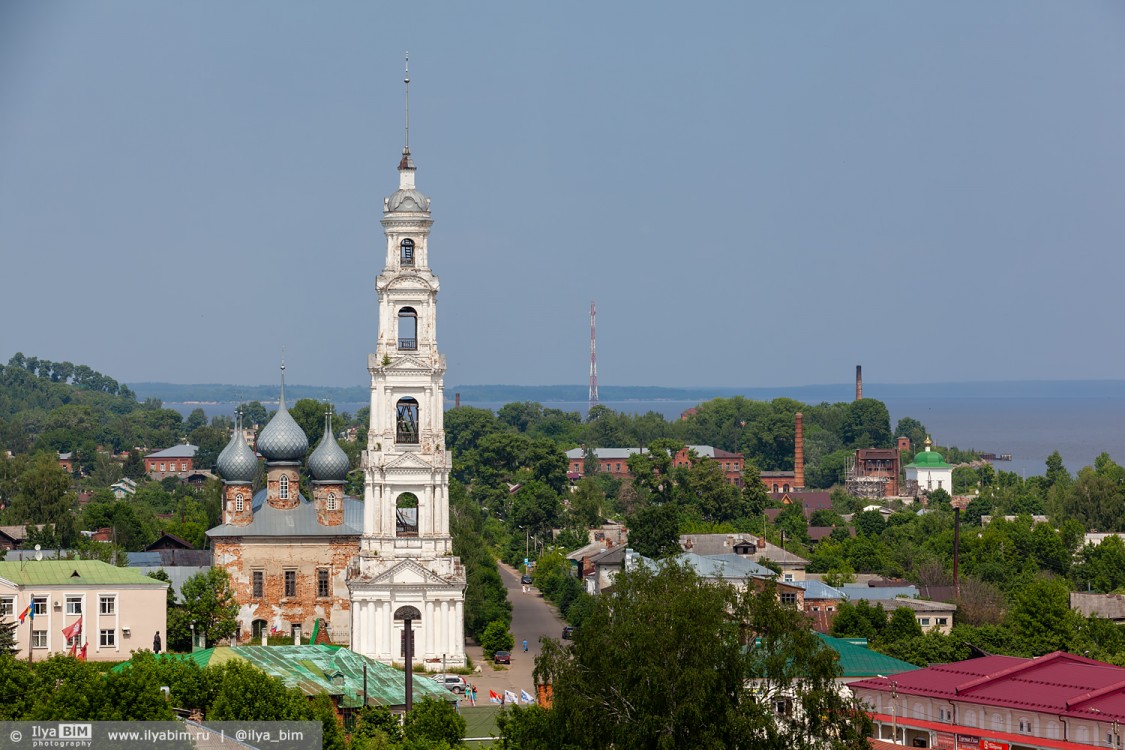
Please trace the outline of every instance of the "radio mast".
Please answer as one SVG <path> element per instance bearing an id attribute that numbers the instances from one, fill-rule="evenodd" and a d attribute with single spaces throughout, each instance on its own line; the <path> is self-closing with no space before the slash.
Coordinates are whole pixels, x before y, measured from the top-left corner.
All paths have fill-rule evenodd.
<path id="1" fill-rule="evenodd" d="M 598 404 L 598 386 L 596 356 L 596 302 L 592 300 L 590 308 L 590 363 L 589 386 L 589 408 L 591 409 Z"/>

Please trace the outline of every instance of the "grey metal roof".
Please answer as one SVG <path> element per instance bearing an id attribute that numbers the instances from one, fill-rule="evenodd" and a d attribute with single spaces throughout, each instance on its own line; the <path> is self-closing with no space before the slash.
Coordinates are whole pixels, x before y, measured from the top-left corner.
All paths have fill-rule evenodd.
<path id="1" fill-rule="evenodd" d="M 410 189 L 399 189 L 385 200 L 385 212 L 429 212 L 430 199 L 416 189 Z"/>
<path id="2" fill-rule="evenodd" d="M 846 598 L 844 592 L 815 579 L 806 579 L 808 580 L 794 581 L 792 583 L 804 589 L 806 593 L 804 598 L 807 600 L 828 599 L 835 600 L 841 600 Z"/>
<path id="3" fill-rule="evenodd" d="M 162 570 L 167 574 L 177 602 L 182 602 L 181 587 L 189 578 L 200 573 L 204 573 L 210 570 L 210 566 L 180 566 L 162 567 L 158 565 L 154 566 L 137 566 L 135 569 L 146 576 L 158 570 Z"/>
<path id="4" fill-rule="evenodd" d="M 690 566 L 702 577 L 741 580 L 752 577 L 777 577 L 775 572 L 743 557 L 732 554 L 705 556 L 689 552 L 685 552 L 675 557 L 676 560 Z"/>
<path id="5" fill-rule="evenodd" d="M 192 458 L 198 450 L 198 446 L 186 444 L 181 444 L 146 455 L 146 458 Z"/>
<path id="6" fill-rule="evenodd" d="M 955 612 L 957 608 L 956 604 L 927 600 L 903 598 L 896 598 L 892 599 L 881 599 L 873 602 L 889 612 L 899 608 L 908 608 L 914 611 L 923 613 L 930 612 Z"/>
<path id="7" fill-rule="evenodd" d="M 894 599 L 900 596 L 912 598 L 917 598 L 919 594 L 918 588 L 912 585 L 903 587 L 873 587 L 865 586 L 845 585 L 840 587 L 849 600 L 881 601 Z"/>
<path id="8" fill-rule="evenodd" d="M 236 428 L 232 432 L 231 439 L 216 460 L 216 468 L 220 476 L 228 482 L 252 482 L 258 473 L 258 461 L 253 451 L 247 446 L 241 430 Z"/>
<path id="9" fill-rule="evenodd" d="M 325 430 L 324 437 L 308 459 L 307 467 L 313 478 L 320 481 L 343 481 L 351 467 L 349 458 L 338 444 L 330 428 Z"/>
<path id="10" fill-rule="evenodd" d="M 266 489 L 256 492 L 253 501 L 253 518 L 250 524 L 243 526 L 224 524 L 214 527 L 206 532 L 210 538 L 231 536 L 252 537 L 265 536 L 274 537 L 297 536 L 359 536 L 363 531 L 363 501 L 348 497 L 343 498 L 344 523 L 338 526 L 325 526 L 318 523 L 314 504 L 301 495 L 295 508 L 284 510 L 277 509 L 265 503 Z"/>

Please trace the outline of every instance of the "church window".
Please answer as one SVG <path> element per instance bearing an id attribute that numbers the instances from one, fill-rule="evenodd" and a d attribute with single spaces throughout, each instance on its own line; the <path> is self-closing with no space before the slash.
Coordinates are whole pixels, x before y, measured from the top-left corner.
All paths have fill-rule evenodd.
<path id="1" fill-rule="evenodd" d="M 262 619 L 256 619 L 251 622 L 252 638 L 256 640 L 260 639 L 266 630 L 267 625 L 267 621 Z"/>
<path id="2" fill-rule="evenodd" d="M 398 314 L 398 350 L 417 350 L 417 314 L 414 308 L 410 307 L 402 307 Z"/>
<path id="3" fill-rule="evenodd" d="M 337 510 L 337 499 L 335 493 L 330 492 L 327 497 L 327 510 L 332 511 Z"/>
<path id="4" fill-rule="evenodd" d="M 235 512 L 244 512 L 244 497 L 242 493 L 237 493 L 235 496 Z"/>
<path id="5" fill-rule="evenodd" d="M 284 573 L 284 597 L 295 597 L 297 594 L 297 572 L 294 570 L 286 570 Z"/>
<path id="6" fill-rule="evenodd" d="M 264 575 L 263 571 L 252 571 L 252 598 L 262 598 L 264 590 Z"/>
<path id="7" fill-rule="evenodd" d="M 317 569 L 317 596 L 320 598 L 325 598 L 329 596 L 329 570 L 324 568 Z"/>
<path id="8" fill-rule="evenodd" d="M 396 535 L 404 537 L 418 537 L 418 497 L 412 493 L 404 493 L 398 497 L 396 504 Z"/>
<path id="9" fill-rule="evenodd" d="M 279 480 L 279 499 L 284 500 L 289 499 L 289 477 L 286 475 L 282 475 Z"/>
<path id="10" fill-rule="evenodd" d="M 783 492 L 788 492 L 790 491 L 790 487 L 788 484 L 784 484 L 783 487 Z"/>
<path id="11" fill-rule="evenodd" d="M 407 397 L 399 400 L 396 406 L 396 443 L 419 444 L 419 404 L 415 399 Z"/>
<path id="12" fill-rule="evenodd" d="M 414 266 L 414 253 L 415 247 L 413 239 L 406 238 L 401 241 L 400 246 L 400 264 L 404 266 Z"/>

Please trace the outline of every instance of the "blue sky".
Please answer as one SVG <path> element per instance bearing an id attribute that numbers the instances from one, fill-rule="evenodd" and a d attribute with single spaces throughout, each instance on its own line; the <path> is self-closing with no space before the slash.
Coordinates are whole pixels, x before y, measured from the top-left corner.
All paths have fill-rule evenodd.
<path id="1" fill-rule="evenodd" d="M 599 381 L 613 385 L 752 386 L 847 382 L 860 362 L 869 383 L 1125 377 L 1125 351 L 1116 335 L 1125 317 L 1125 4 L 1115 2 L 497 3 L 91 2 L 10 2 L 0 5 L 0 316 L 0 359 L 16 352 L 88 364 L 123 381 L 270 383 L 284 347 L 291 383 L 361 385 L 376 334 L 374 282 L 382 261 L 381 199 L 395 189 L 402 138 L 402 55 L 411 55 L 411 140 L 420 188 L 433 199 L 432 265 L 441 278 L 438 342 L 448 358 L 447 384 L 586 382 L 589 301 L 599 303 Z"/>

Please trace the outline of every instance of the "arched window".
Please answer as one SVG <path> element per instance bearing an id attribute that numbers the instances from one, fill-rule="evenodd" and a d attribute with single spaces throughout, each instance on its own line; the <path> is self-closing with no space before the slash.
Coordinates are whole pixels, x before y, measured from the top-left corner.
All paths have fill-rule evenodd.
<path id="1" fill-rule="evenodd" d="M 404 493 L 398 497 L 396 504 L 396 535 L 403 537 L 418 537 L 418 498 L 412 493 Z"/>
<path id="2" fill-rule="evenodd" d="M 776 493 L 779 491 L 779 485 L 776 483 L 774 483 L 772 489 L 773 492 Z"/>
<path id="3" fill-rule="evenodd" d="M 257 619 L 252 621 L 251 626 L 252 638 L 256 640 L 261 638 L 267 627 L 267 621 L 262 619 Z"/>
<path id="4" fill-rule="evenodd" d="M 783 485 L 783 491 L 787 493 L 788 492 L 790 491 L 790 487 L 787 483 Z"/>
<path id="5" fill-rule="evenodd" d="M 414 251 L 415 247 L 413 239 L 406 238 L 401 241 L 400 246 L 400 265 L 405 266 L 414 266 Z"/>
<path id="6" fill-rule="evenodd" d="M 404 307 L 399 310 L 398 317 L 398 350 L 417 350 L 417 314 L 414 308 L 410 307 Z"/>
<path id="7" fill-rule="evenodd" d="M 337 510 L 337 499 L 335 493 L 330 492 L 327 497 L 327 510 L 332 511 Z"/>
<path id="8" fill-rule="evenodd" d="M 284 474 L 280 477 L 279 484 L 279 499 L 284 500 L 289 499 L 289 476 Z"/>
<path id="9" fill-rule="evenodd" d="M 244 497 L 242 493 L 237 493 L 235 496 L 235 512 L 244 512 Z"/>
<path id="10" fill-rule="evenodd" d="M 406 444 L 419 444 L 419 403 L 413 398 L 408 397 L 398 400 L 396 408 L 396 442 Z"/>

